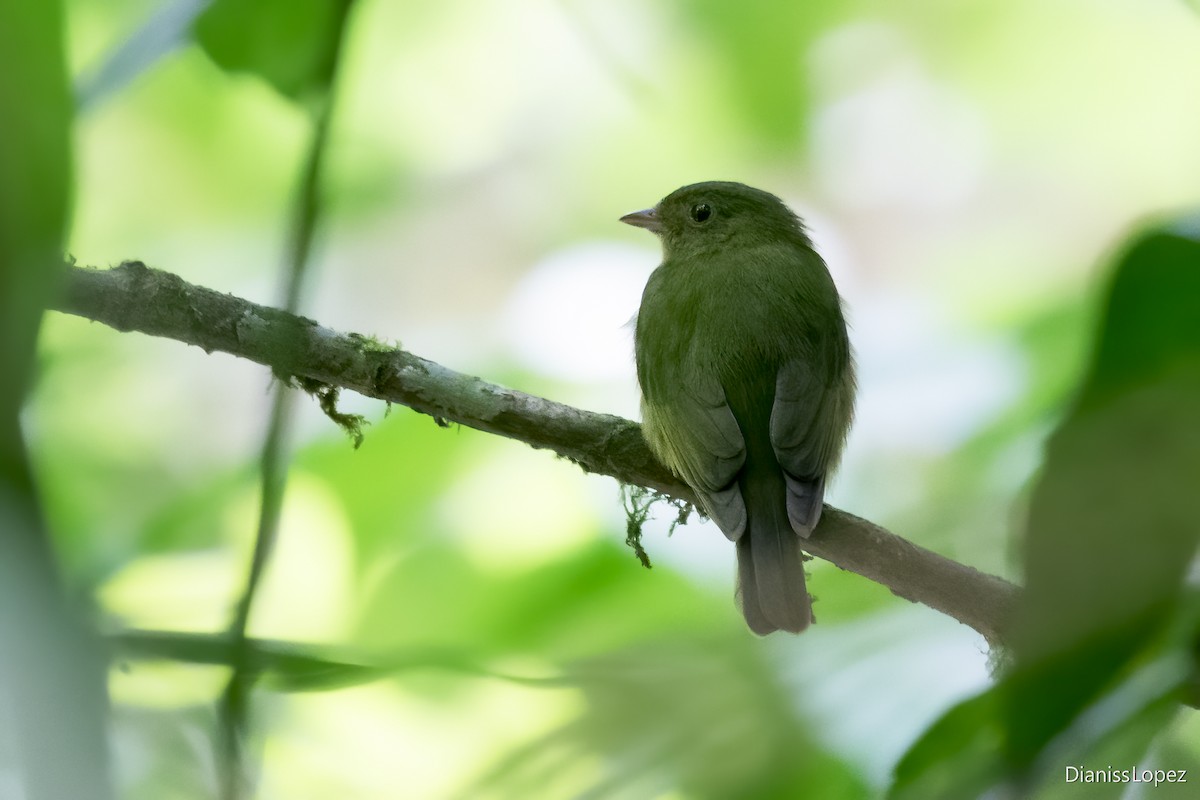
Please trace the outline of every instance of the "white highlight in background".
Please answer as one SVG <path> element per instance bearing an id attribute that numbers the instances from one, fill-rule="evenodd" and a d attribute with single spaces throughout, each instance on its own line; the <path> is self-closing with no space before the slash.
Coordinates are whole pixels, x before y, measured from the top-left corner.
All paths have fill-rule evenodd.
<path id="1" fill-rule="evenodd" d="M 633 349 L 631 320 L 635 317 L 647 277 L 661 260 L 656 249 L 606 242 L 593 242 L 554 252 L 533 267 L 522 279 L 513 292 L 501 319 L 501 330 L 514 354 L 525 367 L 550 377 L 577 382 L 628 380 L 632 374 Z"/>

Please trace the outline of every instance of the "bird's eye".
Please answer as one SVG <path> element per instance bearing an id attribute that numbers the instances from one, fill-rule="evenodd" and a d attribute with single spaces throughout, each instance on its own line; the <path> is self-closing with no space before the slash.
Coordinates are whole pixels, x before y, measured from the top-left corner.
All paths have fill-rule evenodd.
<path id="1" fill-rule="evenodd" d="M 692 207 L 690 212 L 693 220 L 699 223 L 703 223 L 710 218 L 712 214 L 712 210 L 711 206 L 705 203 L 700 203 Z"/>

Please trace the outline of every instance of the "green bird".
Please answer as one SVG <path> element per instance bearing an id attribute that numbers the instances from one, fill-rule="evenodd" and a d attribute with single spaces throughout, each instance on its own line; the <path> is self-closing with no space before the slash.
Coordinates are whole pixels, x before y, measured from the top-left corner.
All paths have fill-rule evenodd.
<path id="1" fill-rule="evenodd" d="M 662 240 L 664 258 L 645 286 L 636 322 L 635 351 L 646 440 L 655 454 L 693 489 L 705 514 L 737 545 L 740 607 L 750 628 L 761 636 L 779 629 L 799 634 L 814 620 L 806 587 L 801 546 L 820 520 L 826 479 L 839 459 L 852 418 L 855 383 L 852 356 L 840 297 L 824 262 L 814 249 L 801 220 L 775 195 L 735 182 L 707 182 L 681 187 L 652 208 L 622 216 L 620 221 L 650 230 Z"/>

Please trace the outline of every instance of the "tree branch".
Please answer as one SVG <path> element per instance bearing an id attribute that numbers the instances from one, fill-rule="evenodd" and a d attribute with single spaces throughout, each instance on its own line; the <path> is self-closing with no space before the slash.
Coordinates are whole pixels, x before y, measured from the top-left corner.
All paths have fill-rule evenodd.
<path id="1" fill-rule="evenodd" d="M 403 405 L 428 415 L 553 451 L 590 472 L 611 476 L 624 483 L 640 485 L 692 503 L 694 494 L 655 459 L 644 442 L 639 424 L 616 416 L 593 413 L 488 383 L 356 334 L 339 334 L 313 321 L 192 284 L 138 262 L 127 262 L 107 271 L 70 267 L 67 288 L 55 309 L 104 323 L 120 331 L 134 330 L 195 345 L 208 352 L 221 351 L 268 366 L 281 378 L 296 376 L 354 390 L 363 395 Z M 866 520 L 826 505 L 819 525 L 803 548 L 812 554 L 883 585 L 900 597 L 927 605 L 977 630 L 993 645 L 1002 641 L 1004 628 L 1019 591 L 1014 584 L 930 552 Z"/>

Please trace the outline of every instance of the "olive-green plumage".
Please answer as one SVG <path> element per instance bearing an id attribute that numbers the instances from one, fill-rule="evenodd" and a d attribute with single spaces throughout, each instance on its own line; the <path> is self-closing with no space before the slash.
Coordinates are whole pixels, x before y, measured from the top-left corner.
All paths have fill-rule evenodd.
<path id="1" fill-rule="evenodd" d="M 661 239 L 665 258 L 647 282 L 637 320 L 635 346 L 646 439 L 658 457 L 694 489 L 705 512 L 737 546 L 740 603 L 749 627 L 760 635 L 779 630 L 801 632 L 813 619 L 805 583 L 800 545 L 820 520 L 826 475 L 836 466 L 851 420 L 854 390 L 853 364 L 840 299 L 822 258 L 815 252 L 800 220 L 774 195 L 734 182 L 707 182 L 684 187 L 665 197 L 656 207 L 622 217 L 622 221 L 654 231 Z"/>

